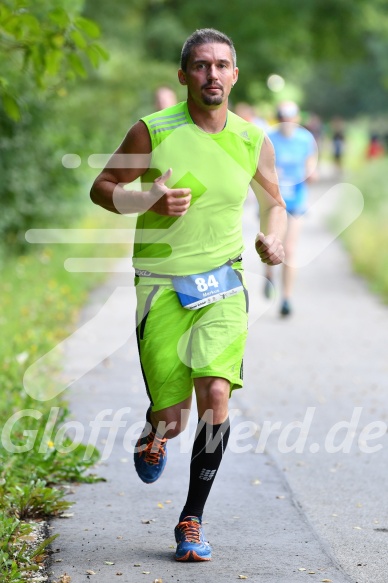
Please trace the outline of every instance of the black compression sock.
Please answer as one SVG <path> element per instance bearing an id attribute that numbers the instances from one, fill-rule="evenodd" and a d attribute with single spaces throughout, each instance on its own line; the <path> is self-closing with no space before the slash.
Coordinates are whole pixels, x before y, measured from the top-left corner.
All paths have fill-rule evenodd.
<path id="1" fill-rule="evenodd" d="M 228 417 L 222 424 L 212 425 L 205 423 L 201 420 L 199 422 L 193 447 L 190 470 L 190 479 L 188 495 L 180 520 L 187 516 L 194 516 L 201 517 L 207 498 L 209 494 L 216 474 L 221 462 L 229 438 L 230 430 L 230 423 Z"/>

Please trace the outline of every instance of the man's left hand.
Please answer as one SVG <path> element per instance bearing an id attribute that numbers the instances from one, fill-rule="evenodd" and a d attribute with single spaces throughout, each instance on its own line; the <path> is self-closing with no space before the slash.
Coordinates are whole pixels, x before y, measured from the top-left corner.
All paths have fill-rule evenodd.
<path id="1" fill-rule="evenodd" d="M 256 250 L 260 257 L 262 262 L 271 265 L 277 265 L 283 262 L 285 258 L 285 254 L 283 246 L 281 240 L 274 235 L 275 234 L 270 234 L 266 236 L 262 233 L 259 233 L 256 238 L 255 242 L 255 246 Z"/>

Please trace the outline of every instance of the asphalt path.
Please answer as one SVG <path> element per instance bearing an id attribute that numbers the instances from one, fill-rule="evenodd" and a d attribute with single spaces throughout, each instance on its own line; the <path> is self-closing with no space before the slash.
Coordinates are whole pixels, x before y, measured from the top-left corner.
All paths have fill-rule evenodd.
<path id="1" fill-rule="evenodd" d="M 147 404 L 133 331 L 134 299 L 132 277 L 124 273 L 113 273 L 106 284 L 93 292 L 81 315 L 76 332 L 67 342 L 64 360 L 64 375 L 74 380 L 66 395 L 72 410 L 71 422 L 84 432 L 83 441 L 96 443 L 103 457 L 94 471 L 107 481 L 70 487 L 68 499 L 75 502 L 69 517 L 51 521 L 51 534 L 59 533 L 49 567 L 50 581 L 58 581 L 66 572 L 72 583 L 88 582 L 150 583 L 160 578 L 164 583 L 227 583 L 243 579 L 257 583 L 281 583 L 330 580 L 334 583 L 388 583 L 387 443 L 387 360 L 388 308 L 367 290 L 365 282 L 352 273 L 346 251 L 326 227 L 327 217 L 341 199 L 332 177 L 311 187 L 311 200 L 319 203 L 304 219 L 292 316 L 283 319 L 278 314 L 280 298 L 279 269 L 276 274 L 275 296 L 271 301 L 263 298 L 263 269 L 252 247 L 258 227 L 256 202 L 248 198 L 243 228 L 247 249 L 243 258 L 250 290 L 250 330 L 244 365 L 245 388 L 235 392 L 231 400 L 232 432 L 227 451 L 213 487 L 204 516 L 206 534 L 214 549 L 211 563 L 180 564 L 173 560 L 175 545 L 173 530 L 187 494 L 190 449 L 197 419 L 193 413 L 187 431 L 169 443 L 167 468 L 158 482 L 147 486 L 138 479 L 133 466 L 132 449 L 143 422 Z M 129 270 L 130 259 L 117 268 Z"/>

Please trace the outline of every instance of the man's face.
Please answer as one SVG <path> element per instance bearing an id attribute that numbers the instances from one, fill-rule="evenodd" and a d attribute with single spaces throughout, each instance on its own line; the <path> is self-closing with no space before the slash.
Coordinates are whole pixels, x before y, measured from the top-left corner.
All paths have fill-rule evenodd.
<path id="1" fill-rule="evenodd" d="M 203 107 L 204 105 L 212 109 L 216 108 L 226 101 L 230 93 L 232 85 L 237 81 L 238 73 L 238 69 L 233 66 L 233 60 L 230 48 L 227 44 L 219 43 L 212 43 L 210 44 L 205 44 L 194 47 L 189 58 L 186 72 L 179 70 L 178 74 L 179 80 L 182 85 L 187 85 L 189 97 L 198 105 Z"/>

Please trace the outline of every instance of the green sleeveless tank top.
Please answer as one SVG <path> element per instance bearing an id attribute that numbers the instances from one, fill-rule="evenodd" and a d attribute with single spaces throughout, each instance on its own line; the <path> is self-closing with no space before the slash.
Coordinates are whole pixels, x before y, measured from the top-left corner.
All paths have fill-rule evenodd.
<path id="1" fill-rule="evenodd" d="M 243 251 L 242 224 L 243 204 L 251 181 L 256 172 L 259 155 L 264 136 L 263 130 L 246 121 L 229 111 L 225 128 L 217 134 L 207 133 L 195 125 L 190 116 L 186 101 L 142 118 L 150 134 L 152 145 L 151 166 L 141 178 L 143 191 L 150 189 L 154 179 L 171 167 L 174 172 L 166 184 L 169 188 L 190 188 L 192 196 L 189 211 L 182 217 L 171 217 L 161 216 L 151 210 L 137 217 L 133 262 L 135 268 L 165 275 L 186 275 L 208 271 L 239 255 Z"/>

